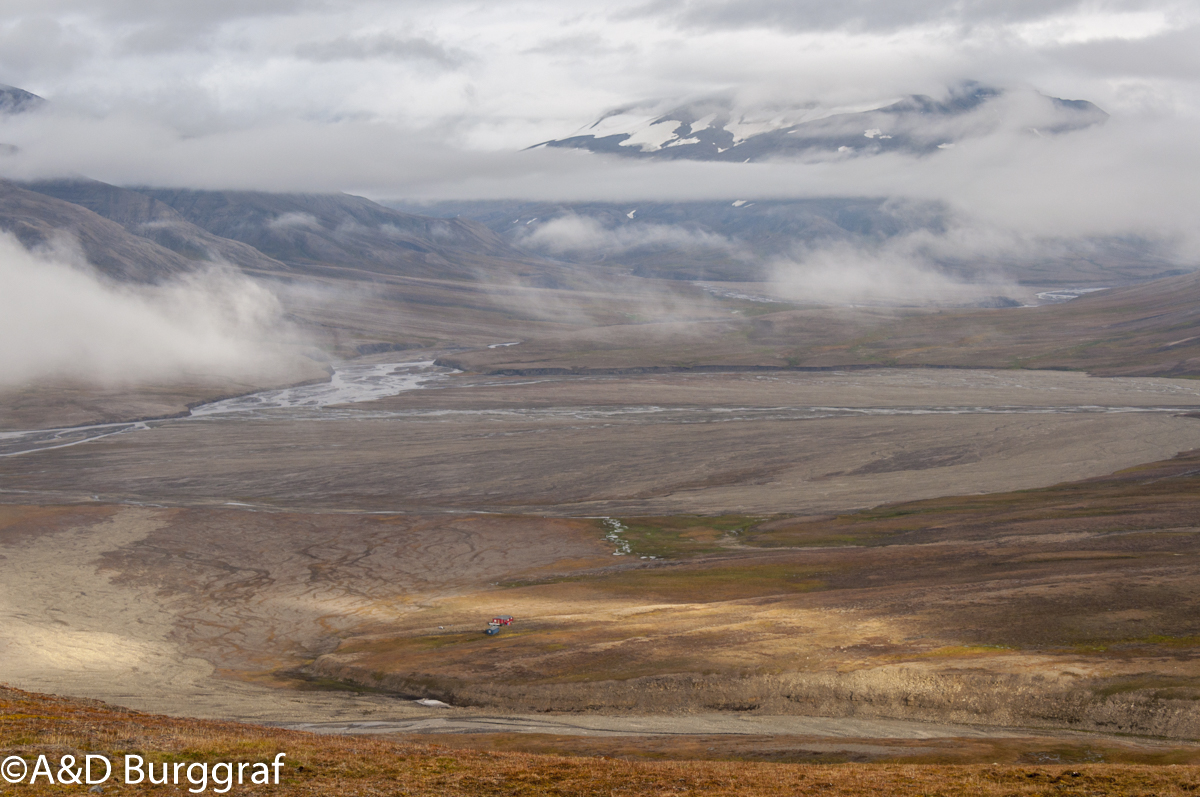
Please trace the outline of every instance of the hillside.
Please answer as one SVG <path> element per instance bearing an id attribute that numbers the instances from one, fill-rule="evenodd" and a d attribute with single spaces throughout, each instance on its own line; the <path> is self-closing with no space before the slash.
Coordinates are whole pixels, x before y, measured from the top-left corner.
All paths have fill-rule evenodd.
<path id="1" fill-rule="evenodd" d="M 24 245 L 31 248 L 59 244 L 70 245 L 76 241 L 89 263 L 108 276 L 121 281 L 154 282 L 189 272 L 195 268 L 196 261 L 163 247 L 148 239 L 131 234 L 119 224 L 77 204 L 48 196 L 25 188 L 9 181 L 0 180 L 0 228 L 15 235 Z"/>
<path id="2" fill-rule="evenodd" d="M 522 272 L 538 271 L 545 281 L 544 263 L 518 251 L 482 225 L 464 219 L 438 219 L 409 214 L 387 208 L 366 199 L 343 194 L 283 194 L 155 189 L 144 189 L 139 192 L 167 206 L 189 222 L 213 234 L 246 244 L 296 269 L 351 278 L 367 278 L 372 274 L 398 275 L 414 277 L 488 281 Z"/>
<path id="3" fill-rule="evenodd" d="M 288 267 L 251 246 L 213 234 L 189 222 L 167 205 L 146 194 L 93 180 L 65 180 L 39 181 L 22 184 L 26 189 L 77 205 L 120 225 L 129 233 L 150 240 L 191 260 L 226 262 L 248 271 L 286 271 Z"/>

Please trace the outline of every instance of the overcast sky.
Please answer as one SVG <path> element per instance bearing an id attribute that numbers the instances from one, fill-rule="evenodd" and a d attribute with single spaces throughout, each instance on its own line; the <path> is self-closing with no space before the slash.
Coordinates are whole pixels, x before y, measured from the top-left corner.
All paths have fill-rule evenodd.
<path id="1" fill-rule="evenodd" d="M 914 93 L 936 93 L 959 79 L 1032 84 L 1055 96 L 1086 97 L 1117 113 L 1174 113 L 1195 111 L 1200 62 L 1196 4 L 1146 1 L 1083 3 L 1062 0 L 914 1 L 894 0 L 650 0 L 646 2 L 379 2 L 280 0 L 211 0 L 201 3 L 160 0 L 5 0 L 0 6 L 0 79 L 87 112 L 139 114 L 191 135 L 292 121 L 312 122 L 373 121 L 432 131 L 468 147 L 515 148 L 570 132 L 608 108 L 637 100 L 682 97 L 733 89 L 763 100 L 861 102 Z"/>
<path id="2" fill-rule="evenodd" d="M 0 122 L 0 142 L 19 145 L 21 153 L 0 158 L 0 174 L 17 177 L 79 173 L 114 182 L 211 187 L 356 191 L 379 197 L 689 198 L 851 193 L 945 199 L 1006 224 L 1063 224 L 1064 204 L 1073 204 L 1069 221 L 1082 230 L 1155 227 L 1184 236 L 1191 219 L 1165 218 L 1184 204 L 1195 206 L 1200 126 L 1200 13 L 1194 3 L 1145 1 L 1080 3 L 1067 0 L 646 0 L 626 2 L 373 2 L 301 0 L 3 0 L 0 4 L 0 80 L 50 98 L 50 110 Z M 732 91 L 746 107 L 814 102 L 832 105 L 879 102 L 913 93 L 939 94 L 964 79 L 1094 101 L 1113 116 L 1108 125 L 1052 141 L 989 140 L 919 163 L 901 158 L 814 165 L 642 164 L 571 152 L 518 150 L 545 139 L 568 135 L 614 106 Z"/>

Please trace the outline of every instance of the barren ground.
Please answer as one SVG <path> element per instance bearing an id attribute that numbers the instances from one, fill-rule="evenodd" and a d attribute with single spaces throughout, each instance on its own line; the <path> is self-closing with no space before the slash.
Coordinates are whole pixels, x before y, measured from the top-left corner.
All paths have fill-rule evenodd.
<path id="1" fill-rule="evenodd" d="M 981 737 L 1002 739 L 1067 730 L 1200 738 L 1196 524 L 1200 462 L 1188 457 L 1107 477 L 1112 472 L 1200 446 L 1200 386 L 1190 381 L 1091 378 L 1071 373 L 905 370 L 818 374 L 672 374 L 578 378 L 460 377 L 381 401 L 296 414 L 274 411 L 166 422 L 113 438 L 0 459 L 0 483 L 10 504 L 0 508 L 0 646 L 7 683 L 177 714 L 296 723 L 385 721 L 384 731 L 489 730 L 540 730 L 548 751 L 571 729 L 533 720 L 554 712 L 613 715 L 608 733 L 662 734 L 636 725 L 647 714 L 670 718 L 675 734 L 807 738 L 795 748 L 832 754 L 811 735 L 855 737 L 866 761 L 893 754 L 869 738 Z M 512 612 L 519 623 L 493 640 L 480 633 L 486 618 Z M 693 742 L 661 743 L 664 755 L 683 755 Z M 414 697 L 437 697 L 455 708 L 417 706 Z M 629 553 L 614 558 L 613 521 Z M 750 758 L 782 749 L 762 740 Z"/>
<path id="2" fill-rule="evenodd" d="M 1105 380 L 1072 373 L 911 370 L 821 374 L 715 374 L 561 379 L 451 377 L 438 389 L 412 391 L 387 400 L 315 412 L 267 411 L 152 424 L 152 428 L 79 445 L 0 459 L 0 489 L 15 500 L 137 502 L 216 506 L 237 502 L 262 508 L 408 512 L 479 511 L 573 515 L 700 513 L 819 513 L 922 497 L 1018 489 L 1095 476 L 1200 446 L 1200 424 L 1180 413 L 1200 406 L 1200 384 L 1182 380 Z"/>

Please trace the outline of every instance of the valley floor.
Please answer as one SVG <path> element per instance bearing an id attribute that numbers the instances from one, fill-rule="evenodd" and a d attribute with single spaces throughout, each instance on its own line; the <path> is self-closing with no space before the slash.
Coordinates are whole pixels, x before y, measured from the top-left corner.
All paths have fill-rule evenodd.
<path id="1" fill-rule="evenodd" d="M 1163 379 L 1095 379 L 1068 373 L 903 370 L 833 374 L 675 374 L 594 378 L 458 376 L 365 403 L 246 411 L 150 424 L 127 433 L 0 460 L 8 504 L 0 506 L 0 611 L 6 682 L 24 689 L 81 695 L 158 713 L 299 725 L 399 731 L 464 730 L 563 736 L 565 726 L 533 723 L 529 717 L 609 715 L 610 733 L 630 733 L 649 716 L 670 717 L 687 735 L 996 738 L 1081 731 L 1186 740 L 1200 738 L 1196 549 L 1200 458 L 1177 451 L 1200 448 L 1200 386 Z M 511 612 L 519 622 L 493 639 L 481 634 L 487 618 Z M 443 699 L 451 709 L 420 707 L 416 697 Z"/>

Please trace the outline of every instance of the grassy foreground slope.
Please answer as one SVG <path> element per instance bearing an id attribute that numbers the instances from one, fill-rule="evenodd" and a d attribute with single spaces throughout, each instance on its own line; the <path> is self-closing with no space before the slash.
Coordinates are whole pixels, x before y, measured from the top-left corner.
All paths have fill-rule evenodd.
<path id="1" fill-rule="evenodd" d="M 1131 764 L 1018 765 L 941 765 L 883 764 L 808 765 L 686 760 L 653 762 L 452 749 L 378 737 L 330 737 L 231 723 L 176 719 L 113 708 L 101 703 L 41 695 L 0 687 L 0 757 L 19 756 L 32 763 L 40 754 L 57 763 L 62 755 L 104 754 L 118 762 L 125 753 L 135 753 L 152 762 L 261 762 L 285 751 L 288 764 L 277 786 L 233 786 L 232 794 L 311 795 L 454 795 L 523 797 L 537 795 L 736 795 L 740 796 L 819 793 L 829 795 L 950 795 L 1129 794 L 1190 795 L 1200 788 L 1200 767 L 1189 765 L 1163 767 Z M 127 785 L 109 780 L 103 793 L 124 795 L 182 793 L 186 786 Z M 84 792 L 84 787 L 50 786 L 43 779 L 38 785 L 5 785 L 3 794 L 42 795 Z"/>

